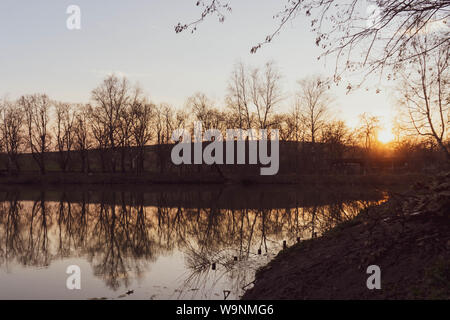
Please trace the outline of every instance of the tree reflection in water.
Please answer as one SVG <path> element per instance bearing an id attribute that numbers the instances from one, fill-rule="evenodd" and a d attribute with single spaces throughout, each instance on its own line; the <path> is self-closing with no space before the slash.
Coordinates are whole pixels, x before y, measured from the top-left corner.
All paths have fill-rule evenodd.
<path id="1" fill-rule="evenodd" d="M 282 249 L 282 243 L 285 239 L 288 244 L 320 234 L 353 217 L 363 208 L 383 200 L 383 196 L 378 194 L 370 199 L 360 200 L 346 200 L 338 197 L 317 205 L 305 204 L 298 201 L 281 208 L 218 207 L 216 202 L 212 200 L 208 203 L 199 201 L 197 206 L 187 206 L 173 202 L 166 192 L 157 194 L 156 205 L 146 204 L 145 194 L 137 192 L 82 192 L 76 201 L 67 193 L 58 193 L 58 200 L 49 200 L 45 191 L 41 191 L 32 201 L 21 196 L 20 192 L 8 192 L 0 204 L 0 264 L 4 269 L 16 265 L 39 267 L 49 266 L 53 261 L 65 258 L 82 257 L 92 265 L 94 275 L 102 279 L 112 291 L 129 287 L 131 278 L 141 279 L 159 257 L 168 256 L 175 251 L 182 252 L 185 261 L 184 274 L 174 276 L 180 285 L 171 298 L 197 298 L 222 299 L 228 297 L 237 298 L 252 281 L 256 269 L 266 263 Z M 222 296 L 217 293 L 216 287 L 219 282 L 226 283 Z"/>

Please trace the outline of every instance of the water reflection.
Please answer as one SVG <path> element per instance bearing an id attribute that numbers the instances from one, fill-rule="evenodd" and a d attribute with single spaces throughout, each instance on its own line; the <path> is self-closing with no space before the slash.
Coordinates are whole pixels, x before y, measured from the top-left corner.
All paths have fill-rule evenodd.
<path id="1" fill-rule="evenodd" d="M 88 285 L 77 298 L 96 298 L 99 293 L 106 298 L 128 298 L 121 293 L 134 289 L 133 298 L 179 299 L 237 299 L 253 279 L 255 270 L 266 263 L 281 250 L 283 241 L 290 245 L 300 240 L 316 236 L 355 216 L 360 209 L 382 200 L 385 196 L 379 192 L 352 197 L 347 194 L 338 194 L 334 191 L 325 197 L 322 190 L 320 201 L 303 192 L 295 191 L 284 201 L 271 208 L 257 207 L 268 194 L 251 194 L 255 200 L 249 205 L 250 197 L 238 190 L 225 200 L 218 200 L 222 194 L 222 190 L 207 193 L 202 191 L 188 192 L 178 190 L 169 192 L 128 192 L 112 190 L 94 192 L 90 191 L 65 192 L 43 191 L 23 192 L 15 190 L 4 193 L 0 207 L 0 298 L 8 298 L 8 290 L 17 292 L 18 297 L 26 297 L 27 288 L 8 280 L 16 272 L 31 272 L 32 276 L 45 278 L 64 271 L 52 269 L 54 263 L 68 260 L 88 262 L 90 269 L 83 269 L 83 277 L 87 273 L 90 278 L 101 279 L 102 284 L 93 289 Z M 49 285 L 45 289 L 45 297 L 72 298 L 70 290 L 62 291 Z M 235 198 L 242 197 L 242 206 Z M 1 282 L 8 283 L 9 288 L 2 286 Z"/>

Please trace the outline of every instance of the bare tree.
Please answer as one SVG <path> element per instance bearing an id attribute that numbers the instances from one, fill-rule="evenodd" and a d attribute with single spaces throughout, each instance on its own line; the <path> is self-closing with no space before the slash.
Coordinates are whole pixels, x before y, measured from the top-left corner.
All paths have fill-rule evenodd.
<path id="1" fill-rule="evenodd" d="M 186 106 L 188 110 L 191 110 L 195 118 L 195 120 L 203 122 L 203 129 L 206 130 L 215 127 L 215 112 L 216 110 L 214 106 L 214 102 L 208 98 L 205 94 L 198 92 L 192 96 L 187 99 Z"/>
<path id="2" fill-rule="evenodd" d="M 351 145 L 351 133 L 349 129 L 346 125 L 344 121 L 339 120 L 326 123 L 322 130 L 321 137 L 321 141 L 327 145 L 329 155 L 335 159 L 339 159 L 343 157 L 347 145 Z"/>
<path id="3" fill-rule="evenodd" d="M 259 128 L 264 129 L 268 128 L 270 125 L 270 117 L 274 110 L 283 99 L 282 91 L 280 85 L 281 75 L 272 61 L 266 63 L 262 72 L 262 73 L 257 69 L 253 69 L 251 76 L 251 98 L 253 103 L 256 108 L 256 112 L 259 126 Z"/>
<path id="4" fill-rule="evenodd" d="M 107 155 L 109 147 L 109 141 L 108 130 L 105 123 L 102 120 L 100 116 L 90 104 L 88 107 L 89 120 L 90 126 L 90 130 L 92 133 L 93 142 L 93 146 L 97 151 L 100 157 L 101 168 L 103 172 L 108 172 Z"/>
<path id="5" fill-rule="evenodd" d="M 174 128 L 174 111 L 172 106 L 166 103 L 162 103 L 157 106 L 156 111 L 156 121 L 155 125 L 157 138 L 157 144 L 168 144 L 171 138 L 172 133 Z"/>
<path id="6" fill-rule="evenodd" d="M 305 78 L 299 81 L 300 89 L 298 93 L 299 104 L 303 117 L 303 121 L 309 133 L 311 141 L 314 145 L 320 132 L 325 124 L 329 113 L 329 108 L 333 100 L 333 99 L 329 92 L 330 86 L 325 78 L 318 76 Z"/>
<path id="7" fill-rule="evenodd" d="M 280 130 L 279 131 L 281 141 L 286 141 L 305 142 L 305 122 L 301 110 L 300 106 L 297 101 L 292 108 L 288 113 L 278 113 L 273 115 L 271 122 L 271 128 Z"/>
<path id="8" fill-rule="evenodd" d="M 190 116 L 188 112 L 184 110 L 180 109 L 179 111 L 178 109 L 175 115 L 175 128 L 181 128 L 186 129 L 190 118 Z"/>
<path id="9" fill-rule="evenodd" d="M 25 112 L 28 135 L 28 146 L 36 163 L 38 164 L 41 174 L 45 174 L 46 170 L 45 163 L 46 154 L 49 150 L 51 143 L 51 137 L 49 131 L 49 115 L 51 103 L 47 95 L 43 94 L 36 94 L 23 96 L 19 99 L 19 104 Z"/>
<path id="10" fill-rule="evenodd" d="M 92 91 L 92 100 L 96 103 L 93 109 L 93 119 L 96 123 L 94 124 L 95 128 L 95 135 L 100 145 L 106 143 L 105 147 L 109 148 L 111 152 L 110 157 L 111 170 L 115 173 L 116 165 L 115 155 L 117 146 L 121 144 L 120 129 L 122 124 L 121 120 L 125 109 L 129 101 L 129 85 L 128 80 L 124 77 L 120 79 L 114 75 L 110 75 L 105 79 L 101 85 Z"/>
<path id="11" fill-rule="evenodd" d="M 236 64 L 230 78 L 228 88 L 228 92 L 225 100 L 229 110 L 231 111 L 231 116 L 240 128 L 250 128 L 256 125 L 262 129 L 266 129 L 270 127 L 271 123 L 271 117 L 274 113 L 276 108 L 284 98 L 280 82 L 281 78 L 281 74 L 273 61 L 268 61 L 262 69 L 256 68 L 249 68 L 240 63 Z"/>
<path id="12" fill-rule="evenodd" d="M 163 106 L 161 104 L 157 106 L 155 112 L 155 126 L 156 138 L 156 142 L 158 145 L 162 143 L 164 139 L 163 135 L 164 125 L 164 119 L 162 110 Z"/>
<path id="13" fill-rule="evenodd" d="M 59 155 L 59 163 L 61 170 L 65 172 L 68 168 L 68 165 L 71 159 L 71 150 L 72 152 L 75 136 L 74 128 L 75 120 L 75 116 L 73 106 L 68 103 L 64 103 L 58 102 L 55 103 L 56 125 L 55 131 L 56 141 L 56 145 Z"/>
<path id="14" fill-rule="evenodd" d="M 293 140 L 292 137 L 294 133 L 292 129 L 289 125 L 289 114 L 282 114 L 278 113 L 280 114 L 275 114 L 272 119 L 271 126 L 272 129 L 278 129 L 279 131 L 279 137 L 281 141 L 288 141 Z"/>
<path id="15" fill-rule="evenodd" d="M 449 17 L 450 0 L 434 0 L 430 1 L 416 0 L 401 1 L 395 0 L 376 1 L 376 7 L 369 11 L 367 1 L 359 0 L 286 0 L 284 7 L 277 13 L 272 16 L 279 20 L 274 31 L 266 36 L 265 40 L 252 47 L 250 52 L 255 53 L 263 45 L 270 42 L 281 32 L 285 25 L 303 13 L 310 18 L 312 31 L 316 33 L 316 45 L 323 49 L 325 55 L 335 54 L 336 58 L 336 80 L 340 80 L 341 71 L 347 70 L 352 71 L 358 68 L 366 69 L 369 74 L 375 71 L 383 72 L 388 66 L 394 70 L 405 62 L 413 59 L 415 55 L 409 55 L 404 49 L 411 45 L 417 36 L 437 26 L 436 37 L 432 45 L 424 53 L 448 46 L 450 41 L 447 21 Z M 227 14 L 231 12 L 231 1 L 221 0 L 210 0 L 206 1 L 198 1 L 197 5 L 203 8 L 200 18 L 188 24 L 179 23 L 175 28 L 176 33 L 189 29 L 193 32 L 204 19 L 212 15 L 217 15 L 220 22 L 224 21 Z"/>
<path id="16" fill-rule="evenodd" d="M 131 129 L 131 135 L 134 141 L 134 143 L 137 149 L 136 166 L 135 166 L 137 174 L 144 172 L 144 165 L 145 147 L 151 140 L 153 138 L 154 132 L 152 125 L 152 120 L 156 112 L 156 108 L 154 104 L 148 102 L 144 99 L 135 99 L 131 105 L 131 116 L 132 120 Z"/>
<path id="17" fill-rule="evenodd" d="M 168 144 L 171 138 L 172 133 L 174 128 L 174 111 L 172 106 L 166 103 L 162 103 L 156 107 L 155 114 L 155 126 L 157 141 L 157 151 L 159 162 L 159 167 L 161 174 L 164 170 L 166 165 L 166 154 L 164 150 L 163 144 Z"/>
<path id="18" fill-rule="evenodd" d="M 372 149 L 376 141 L 378 132 L 380 129 L 380 120 L 378 117 L 371 115 L 367 113 L 362 113 L 359 117 L 360 124 L 358 129 L 360 138 L 364 142 L 364 147 L 368 150 Z"/>
<path id="19" fill-rule="evenodd" d="M 25 141 L 23 126 L 24 110 L 16 103 L 5 101 L 4 102 L 1 109 L 1 131 L 4 145 L 8 158 L 8 162 L 7 167 L 9 172 L 15 171 L 20 172 L 20 167 L 18 159 L 18 155 Z"/>
<path id="20" fill-rule="evenodd" d="M 448 144 L 445 140 L 448 133 L 450 109 L 450 79 L 449 56 L 450 46 L 440 49 L 432 53 L 426 53 L 430 44 L 430 36 L 424 36 L 423 38 L 414 42 L 412 48 L 412 54 L 416 53 L 416 58 L 412 60 L 410 65 L 401 71 L 401 84 L 398 91 L 402 93 L 400 100 L 400 105 L 407 116 L 406 129 L 424 137 L 430 137 L 435 140 L 437 144 L 446 156 L 447 160 L 450 160 L 450 153 Z M 431 45 L 436 41 L 431 40 Z"/>
<path id="21" fill-rule="evenodd" d="M 287 127 L 289 128 L 290 132 L 290 139 L 293 141 L 299 142 L 300 141 L 304 142 L 305 140 L 305 124 L 303 120 L 303 117 L 301 107 L 298 100 L 297 100 L 288 115 L 286 120 L 287 122 Z"/>
<path id="22" fill-rule="evenodd" d="M 90 170 L 89 163 L 89 150 L 92 144 L 92 140 L 89 122 L 89 111 L 90 105 L 79 105 L 76 112 L 75 116 L 74 125 L 74 132 L 75 138 L 74 145 L 74 149 L 78 151 L 81 163 L 81 172 L 85 173 Z"/>
<path id="23" fill-rule="evenodd" d="M 252 120 L 250 107 L 251 103 L 251 93 L 248 72 L 243 62 L 236 64 L 230 78 L 228 88 L 228 93 L 226 99 L 227 104 L 233 115 L 235 115 L 239 128 L 248 129 L 252 127 Z"/>
<path id="24" fill-rule="evenodd" d="M 120 123 L 118 127 L 118 144 L 120 148 L 120 155 L 121 171 L 124 172 L 126 171 L 126 159 L 129 154 L 131 149 L 132 139 L 132 127 L 133 117 L 131 108 L 133 104 L 136 104 L 139 98 L 138 97 L 139 93 L 136 92 L 134 98 L 130 99 L 130 103 L 121 110 L 120 119 Z M 136 89 L 137 91 L 141 89 Z"/>

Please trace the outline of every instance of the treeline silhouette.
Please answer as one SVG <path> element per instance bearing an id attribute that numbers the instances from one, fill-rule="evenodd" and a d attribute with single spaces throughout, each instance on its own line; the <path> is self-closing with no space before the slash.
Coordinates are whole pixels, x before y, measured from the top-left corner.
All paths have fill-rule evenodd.
<path id="1" fill-rule="evenodd" d="M 76 104 L 54 101 L 44 94 L 25 95 L 14 101 L 2 100 L 0 108 L 0 143 L 5 171 L 12 173 L 37 170 L 42 174 L 51 171 L 105 172 L 133 172 L 139 175 L 146 171 L 163 172 L 170 164 L 170 148 L 172 132 L 179 127 L 193 132 L 193 121 L 201 121 L 204 129 L 219 129 L 225 137 L 226 130 L 234 128 L 279 129 L 281 140 L 285 145 L 280 152 L 281 156 L 289 160 L 286 171 L 298 173 L 299 167 L 303 169 L 302 173 L 329 173 L 336 159 L 393 157 L 402 159 L 402 166 L 408 161 L 409 169 L 420 169 L 424 166 L 438 166 L 446 160 L 433 138 L 413 137 L 397 138 L 388 147 L 378 142 L 377 136 L 381 128 L 380 119 L 365 113 L 361 115 L 359 128 L 351 129 L 342 120 L 333 120 L 331 107 L 333 99 L 329 92 L 330 84 L 326 79 L 318 76 L 309 77 L 299 81 L 299 89 L 293 106 L 288 113 L 276 112 L 285 97 L 280 84 L 281 74 L 272 61 L 260 68 L 250 69 L 242 64 L 237 64 L 231 75 L 224 108 L 220 109 L 204 94 L 198 93 L 187 99 L 185 108 L 178 110 L 167 104 L 162 103 L 157 105 L 149 100 L 138 86 L 131 86 L 128 79 L 110 75 L 92 92 L 92 104 Z"/>

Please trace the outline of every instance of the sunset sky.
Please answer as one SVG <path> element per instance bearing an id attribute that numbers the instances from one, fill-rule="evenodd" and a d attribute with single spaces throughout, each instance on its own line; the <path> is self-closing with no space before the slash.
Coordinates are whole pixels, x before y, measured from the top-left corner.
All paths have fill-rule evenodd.
<path id="1" fill-rule="evenodd" d="M 277 25 L 271 16 L 282 9 L 284 2 L 277 0 L 232 1 L 233 12 L 222 25 L 213 17 L 202 23 L 194 34 L 187 32 L 175 35 L 174 26 L 179 22 L 189 22 L 199 17 L 200 9 L 195 6 L 195 0 L 169 0 L 159 1 L 131 0 L 127 1 L 95 0 L 44 0 L 36 1 L 14 0 L 1 0 L 0 5 L 0 38 L 2 43 L 0 53 L 0 96 L 15 98 L 24 93 L 44 92 L 55 99 L 72 102 L 89 102 L 91 90 L 109 73 L 125 75 L 133 82 L 138 82 L 155 103 L 166 102 L 178 108 L 183 107 L 187 97 L 198 91 L 204 92 L 222 106 L 229 76 L 234 65 L 238 60 L 257 67 L 271 59 L 275 60 L 283 75 L 283 87 L 288 97 L 294 93 L 299 78 L 318 73 L 330 76 L 334 66 L 331 59 L 327 65 L 323 61 L 316 61 L 320 51 L 314 44 L 315 35 L 310 32 L 308 20 L 301 16 L 291 23 L 273 43 L 264 47 L 255 55 L 249 53 L 251 46 L 264 39 Z M 384 88 L 380 94 L 363 90 L 346 96 L 344 84 L 333 91 L 338 100 L 333 108 L 337 117 L 345 120 L 351 125 L 355 125 L 359 114 L 369 112 L 382 117 L 385 124 L 391 119 L 394 100 Z M 71 31 L 66 28 L 67 7 L 73 4 L 80 6 L 82 14 L 82 29 Z M 279 111 L 287 111 L 293 99 L 287 97 Z"/>

